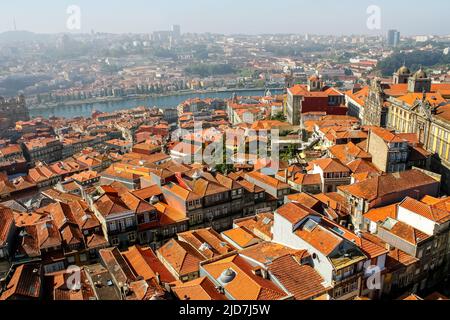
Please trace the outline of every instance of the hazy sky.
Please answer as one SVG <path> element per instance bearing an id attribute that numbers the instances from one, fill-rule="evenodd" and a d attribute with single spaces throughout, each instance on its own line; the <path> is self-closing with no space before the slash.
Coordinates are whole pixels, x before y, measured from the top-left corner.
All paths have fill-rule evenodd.
<path id="1" fill-rule="evenodd" d="M 68 0 L 0 0 L 0 32 L 12 30 L 15 17 L 17 29 L 45 33 L 67 32 L 66 23 L 68 16 L 66 12 L 69 5 L 78 5 L 81 10 L 81 32 L 89 32 L 93 29 L 98 32 L 127 33 L 147 33 L 157 30 L 167 30 L 173 24 L 180 24 L 183 32 L 244 33 L 248 34 L 275 33 L 358 34 L 384 33 L 391 28 L 396 28 L 404 34 L 450 34 L 450 24 L 448 20 L 450 9 L 450 1 L 444 0 L 279 0 Z M 365 12 L 370 5 L 378 5 L 381 9 L 381 30 L 371 31 L 365 26 L 369 15 Z"/>

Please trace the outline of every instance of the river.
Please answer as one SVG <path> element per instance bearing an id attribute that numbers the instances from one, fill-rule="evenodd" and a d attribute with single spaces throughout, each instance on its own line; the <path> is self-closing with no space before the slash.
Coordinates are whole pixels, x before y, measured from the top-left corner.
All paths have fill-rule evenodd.
<path id="1" fill-rule="evenodd" d="M 191 93 L 177 95 L 154 97 L 150 97 L 142 99 L 135 99 L 131 98 L 112 102 L 101 102 L 89 104 L 63 105 L 54 108 L 38 109 L 30 109 L 30 117 L 41 117 L 48 118 L 53 116 L 63 118 L 72 118 L 81 116 L 89 118 L 94 110 L 102 112 L 111 112 L 119 110 L 131 109 L 140 106 L 164 108 L 174 108 L 184 101 L 193 98 L 216 98 L 227 99 L 232 98 L 233 92 Z M 252 90 L 250 91 L 237 91 L 236 93 L 240 96 L 262 96 L 266 92 L 263 90 Z M 272 94 L 279 94 L 283 92 L 280 90 L 275 89 L 271 90 Z"/>

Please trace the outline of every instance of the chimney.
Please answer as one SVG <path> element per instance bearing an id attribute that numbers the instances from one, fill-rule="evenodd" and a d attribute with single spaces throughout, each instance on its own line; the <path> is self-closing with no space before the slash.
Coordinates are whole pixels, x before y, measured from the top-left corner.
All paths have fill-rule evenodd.
<path id="1" fill-rule="evenodd" d="M 216 289 L 218 293 L 224 295 L 225 293 L 225 291 L 223 287 L 221 286 L 217 286 Z"/>
<path id="2" fill-rule="evenodd" d="M 256 267 L 256 268 L 252 270 L 253 274 L 264 279 L 268 279 L 268 274 L 266 270 L 260 267 Z"/>
<path id="3" fill-rule="evenodd" d="M 155 275 L 157 283 L 160 284 L 161 284 L 160 274 L 157 272 Z"/>
<path id="4" fill-rule="evenodd" d="M 288 174 L 288 169 L 285 169 L 284 174 L 285 172 L 285 183 L 287 184 L 289 179 Z"/>

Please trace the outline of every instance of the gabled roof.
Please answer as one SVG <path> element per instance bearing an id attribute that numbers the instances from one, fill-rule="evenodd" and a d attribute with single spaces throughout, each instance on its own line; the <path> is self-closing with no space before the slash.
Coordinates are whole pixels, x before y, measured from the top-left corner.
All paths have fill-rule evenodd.
<path id="1" fill-rule="evenodd" d="M 297 224 L 299 222 L 309 216 L 320 216 L 317 212 L 307 207 L 300 203 L 290 202 L 277 209 L 275 213 L 286 219 L 288 221 L 293 225 Z"/>
<path id="2" fill-rule="evenodd" d="M 172 207 L 161 202 L 156 203 L 154 206 L 159 213 L 159 225 L 164 226 L 179 223 L 184 221 L 189 220 L 185 213 L 179 211 Z"/>
<path id="3" fill-rule="evenodd" d="M 408 242 L 413 245 L 417 245 L 431 237 L 423 232 L 407 224 L 397 220 L 391 218 L 387 218 L 381 225 L 381 227 L 397 237 L 402 239 Z"/>
<path id="4" fill-rule="evenodd" d="M 267 266 L 269 265 L 279 258 L 286 255 L 290 255 L 303 256 L 305 257 L 309 255 L 306 250 L 297 250 L 287 247 L 283 245 L 272 242 L 263 242 L 258 244 L 240 251 L 239 255 L 246 259 L 250 259 L 259 263 Z"/>
<path id="5" fill-rule="evenodd" d="M 203 178 L 201 178 L 187 183 L 192 187 L 192 191 L 196 194 L 202 196 L 202 197 L 216 194 L 221 193 L 227 192 L 229 189 L 216 182 L 214 182 L 207 180 Z"/>
<path id="6" fill-rule="evenodd" d="M 31 225 L 24 227 L 23 232 L 20 236 L 20 243 L 18 249 L 19 253 L 31 258 L 40 257 L 41 253 L 37 231 L 37 225 Z"/>
<path id="7" fill-rule="evenodd" d="M 154 196 L 158 196 L 162 195 L 162 191 L 160 187 L 158 185 L 154 185 L 152 186 L 132 191 L 133 194 L 141 199 L 148 200 L 152 198 Z"/>
<path id="8" fill-rule="evenodd" d="M 398 204 L 393 204 L 388 206 L 377 208 L 372 209 L 365 214 L 364 215 L 365 218 L 371 221 L 376 223 L 384 221 L 388 218 L 393 218 L 394 220 L 397 216 L 397 210 Z"/>
<path id="9" fill-rule="evenodd" d="M 347 165 L 351 161 L 355 159 L 371 159 L 372 157 L 371 155 L 360 148 L 351 142 L 348 143 L 343 145 L 335 145 L 329 148 L 330 153 L 338 159 L 343 163 Z"/>
<path id="10" fill-rule="evenodd" d="M 414 264 L 420 261 L 416 258 L 398 249 L 392 249 L 388 254 L 386 261 L 386 266 L 389 270 L 393 270 Z"/>
<path id="11" fill-rule="evenodd" d="M 384 128 L 379 127 L 375 127 L 370 130 L 372 134 L 375 134 L 382 139 L 387 143 L 399 143 L 408 142 L 396 134 Z"/>
<path id="12" fill-rule="evenodd" d="M 308 174 L 296 173 L 293 180 L 296 184 L 305 186 L 320 185 L 321 183 L 321 179 L 320 174 Z"/>
<path id="13" fill-rule="evenodd" d="M 425 95 L 422 93 L 410 93 L 410 92 L 402 96 L 396 98 L 410 107 L 413 107 L 416 103 L 417 102 L 425 100 L 427 102 L 432 106 L 436 106 L 447 102 L 442 96 L 441 94 L 437 92 L 425 93 Z"/>
<path id="14" fill-rule="evenodd" d="M 367 173 L 370 174 L 376 174 L 380 173 L 380 172 L 373 163 L 366 160 L 361 159 L 357 159 L 355 160 L 350 162 L 345 165 L 355 174 Z"/>
<path id="15" fill-rule="evenodd" d="M 49 220 L 48 221 L 42 222 L 36 225 L 37 235 L 38 242 L 40 249 L 47 248 L 56 247 L 61 245 L 62 241 L 60 233 L 56 225 L 53 221 Z"/>
<path id="16" fill-rule="evenodd" d="M 84 240 L 83 235 L 80 230 L 76 227 L 72 225 L 67 225 L 66 227 L 62 228 L 60 232 L 63 240 L 65 244 L 70 245 L 75 245 L 79 244 L 84 243 Z"/>
<path id="17" fill-rule="evenodd" d="M 403 295 L 396 300 L 400 300 L 415 301 L 419 301 L 423 300 L 423 299 L 415 294 L 406 294 L 404 295 Z"/>
<path id="18" fill-rule="evenodd" d="M 270 212 L 263 212 L 251 217 L 247 217 L 233 221 L 235 222 L 233 223 L 239 227 L 244 227 L 260 238 L 265 239 L 272 239 L 273 237 L 272 229 L 274 221 L 274 214 Z"/>
<path id="19" fill-rule="evenodd" d="M 442 294 L 438 292 L 435 292 L 425 297 L 424 300 L 435 300 L 433 301 L 440 300 L 450 300 L 447 296 L 445 296 Z"/>
<path id="20" fill-rule="evenodd" d="M 352 242 L 360 248 L 362 252 L 366 255 L 371 259 L 375 258 L 384 254 L 388 254 L 388 250 L 380 244 L 378 237 L 377 237 L 366 232 L 361 232 L 359 236 L 353 232 L 342 226 L 326 218 L 323 219 L 324 225 L 328 225 L 329 228 L 339 232 L 340 236 L 347 240 Z"/>
<path id="21" fill-rule="evenodd" d="M 119 283 L 126 284 L 137 280 L 137 276 L 130 267 L 118 248 L 114 247 L 115 248 L 102 249 L 98 252 L 103 263 L 111 274 L 112 274 L 118 284 Z"/>
<path id="22" fill-rule="evenodd" d="M 123 254 L 128 263 L 133 270 L 136 275 L 144 277 L 144 280 L 149 280 L 154 278 L 158 275 L 162 283 L 171 283 L 177 280 L 174 277 L 161 262 L 151 248 L 145 248 L 138 246 L 133 246 L 123 253 Z"/>
<path id="23" fill-rule="evenodd" d="M 57 202 L 49 205 L 45 207 L 37 209 L 36 212 L 42 214 L 48 214 L 52 216 L 53 220 L 58 228 L 61 229 L 64 225 L 68 224 L 72 224 L 76 223 L 71 211 L 71 208 L 66 204 L 61 202 Z"/>
<path id="24" fill-rule="evenodd" d="M 409 197 L 406 197 L 398 206 L 411 211 L 428 219 L 434 222 L 441 224 L 446 222 L 450 220 L 450 198 L 445 202 L 443 201 L 439 203 L 433 205 L 429 205 L 425 203 L 416 200 Z"/>
<path id="25" fill-rule="evenodd" d="M 53 299 L 56 301 L 76 301 L 85 300 L 96 299 L 94 291 L 86 276 L 86 272 L 83 268 L 80 272 L 80 276 L 81 288 L 77 290 L 73 290 L 73 288 L 68 288 L 68 283 L 69 285 L 71 273 L 62 272 L 52 275 L 46 277 L 46 281 L 53 281 Z"/>
<path id="26" fill-rule="evenodd" d="M 219 183 L 226 188 L 230 190 L 239 189 L 243 187 L 240 185 L 235 181 L 229 177 L 225 176 L 221 174 L 216 174 L 216 176 L 215 177 L 218 182 Z"/>
<path id="27" fill-rule="evenodd" d="M 105 247 L 105 246 L 109 245 L 109 243 L 105 238 L 104 236 L 95 233 L 86 238 L 86 246 L 91 249 L 93 249 L 101 247 Z"/>
<path id="28" fill-rule="evenodd" d="M 68 203 L 71 210 L 72 215 L 78 226 L 81 230 L 92 229 L 100 226 L 100 223 L 91 210 L 90 210 L 88 205 L 83 201 L 73 201 Z"/>
<path id="29" fill-rule="evenodd" d="M 211 228 L 206 228 L 180 233 L 178 235 L 178 239 L 188 243 L 194 248 L 203 256 L 208 259 L 228 253 L 235 249 L 230 245 L 215 231 Z"/>
<path id="30" fill-rule="evenodd" d="M 202 277 L 185 283 L 180 283 L 172 288 L 173 292 L 179 300 L 204 301 L 210 300 L 214 301 L 219 300 L 228 300 L 224 294 L 219 293 L 215 285 L 206 277 Z"/>
<path id="31" fill-rule="evenodd" d="M 419 170 L 414 169 L 408 171 L 397 173 L 378 176 L 360 182 L 352 185 L 337 187 L 342 191 L 348 193 L 356 197 L 371 201 L 389 194 L 400 192 L 422 186 L 439 183 L 437 181 Z"/>
<path id="32" fill-rule="evenodd" d="M 306 193 L 296 193 L 298 194 L 293 194 L 286 197 L 289 201 L 301 203 L 303 205 L 314 210 L 320 205 L 321 201 L 320 201 L 315 197 Z"/>
<path id="33" fill-rule="evenodd" d="M 257 193 L 264 192 L 264 189 L 246 180 L 240 180 L 236 182 L 249 192 L 252 193 Z"/>
<path id="34" fill-rule="evenodd" d="M 222 235 L 226 238 L 224 239 L 230 240 L 238 246 L 242 248 L 246 248 L 256 244 L 261 241 L 263 241 L 251 232 L 251 231 L 244 227 L 240 227 L 232 229 L 222 232 Z"/>
<path id="35" fill-rule="evenodd" d="M 291 88 L 288 88 L 288 90 L 292 95 L 297 96 L 316 97 L 323 97 L 321 98 L 328 97 L 329 95 L 329 93 L 324 92 L 320 91 L 316 92 L 308 91 L 308 89 L 306 85 L 302 85 L 298 84 Z"/>
<path id="36" fill-rule="evenodd" d="M 199 268 L 199 263 L 205 259 L 189 244 L 175 239 L 171 239 L 171 240 L 161 247 L 158 251 L 158 255 L 160 255 L 177 273 L 180 276 L 186 275 L 191 273 L 198 272 Z"/>
<path id="37" fill-rule="evenodd" d="M 319 159 L 312 161 L 308 164 L 312 164 L 316 165 L 321 168 L 323 172 L 327 173 L 342 172 L 350 172 L 350 170 L 343 164 L 338 160 L 336 159 L 329 158 L 325 158 L 323 159 Z"/>
<path id="38" fill-rule="evenodd" d="M 0 247 L 4 246 L 7 243 L 9 235 L 11 231 L 14 224 L 14 216 L 13 211 L 9 208 L 5 208 L 7 207 L 0 206 Z"/>
<path id="39" fill-rule="evenodd" d="M 18 267 L 15 271 L 7 286 L 5 292 L 4 290 L 0 297 L 0 300 L 7 300 L 14 297 L 25 299 L 38 299 L 41 294 L 42 281 L 41 276 L 42 270 L 42 266 L 38 264 L 31 263 L 29 264 L 24 264 Z"/>
<path id="40" fill-rule="evenodd" d="M 364 107 L 369 93 L 370 86 L 365 86 L 358 91 L 354 93 L 351 90 L 346 92 L 344 93 L 353 100 L 360 105 Z"/>
<path id="41" fill-rule="evenodd" d="M 296 300 L 307 300 L 326 293 L 330 288 L 325 287 L 323 284 L 324 280 L 316 270 L 308 265 L 301 265 L 290 255 L 286 255 L 277 259 L 269 265 L 268 271 L 281 283 L 281 285 L 293 295 Z"/>
<path id="42" fill-rule="evenodd" d="M 304 226 L 296 230 L 295 234 L 316 249 L 326 256 L 328 256 L 333 253 L 338 246 L 343 242 L 343 238 L 340 237 L 319 224 L 316 224 L 312 229 L 306 228 Z"/>
<path id="43" fill-rule="evenodd" d="M 127 212 L 132 211 L 122 200 L 119 196 L 111 194 L 106 193 L 96 200 L 94 204 L 98 211 L 105 217 L 116 214 L 121 214 Z"/>
<path id="44" fill-rule="evenodd" d="M 146 201 L 134 195 L 133 193 L 129 192 L 125 192 L 120 195 L 121 200 L 126 204 L 126 206 L 129 208 L 137 214 L 141 214 L 142 213 L 155 211 L 155 207 Z"/>
<path id="45" fill-rule="evenodd" d="M 237 255 L 231 255 L 231 256 L 215 261 L 203 265 L 203 269 L 217 282 L 223 273 L 227 270 L 231 270 L 235 276 L 232 281 L 225 284 L 223 284 L 224 290 L 236 300 L 280 300 L 288 297 L 288 295 L 273 282 L 260 276 L 254 274 L 252 266 L 241 257 Z"/>
<path id="46" fill-rule="evenodd" d="M 177 184 L 173 183 L 170 183 L 162 187 L 164 194 L 164 190 L 176 195 L 178 197 L 185 201 L 191 201 L 201 199 L 201 196 L 192 191 Z"/>
<path id="47" fill-rule="evenodd" d="M 248 176 L 249 177 L 253 179 L 261 182 L 272 187 L 276 188 L 277 190 L 286 189 L 290 188 L 291 187 L 287 184 L 279 180 L 266 175 L 256 171 L 254 171 L 246 174 L 246 180 Z"/>

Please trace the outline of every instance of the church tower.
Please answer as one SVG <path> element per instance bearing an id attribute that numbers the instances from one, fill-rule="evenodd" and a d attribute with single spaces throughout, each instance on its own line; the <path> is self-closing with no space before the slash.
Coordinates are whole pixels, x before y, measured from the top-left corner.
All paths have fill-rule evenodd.
<path id="1" fill-rule="evenodd" d="M 308 91 L 312 92 L 317 91 L 321 91 L 322 87 L 321 80 L 318 75 L 312 75 L 308 80 Z"/>
<path id="2" fill-rule="evenodd" d="M 427 93 L 431 92 L 431 79 L 430 79 L 422 68 L 421 68 L 411 77 L 409 77 L 408 82 L 408 91 L 411 93 Z"/>
<path id="3" fill-rule="evenodd" d="M 393 78 L 393 83 L 396 84 L 407 84 L 408 82 L 408 80 L 411 75 L 411 73 L 409 69 L 404 65 L 402 67 L 398 69 L 398 71 L 394 73 Z"/>

